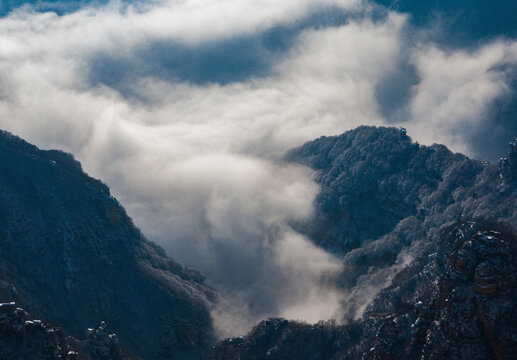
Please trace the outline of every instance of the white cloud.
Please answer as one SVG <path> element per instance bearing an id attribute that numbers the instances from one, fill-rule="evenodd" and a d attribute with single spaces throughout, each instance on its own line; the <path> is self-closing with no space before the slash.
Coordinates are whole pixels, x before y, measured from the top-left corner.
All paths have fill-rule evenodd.
<path id="1" fill-rule="evenodd" d="M 259 32 L 272 27 L 297 21 L 323 5 L 353 9 L 361 3 L 353 0 L 297 1 L 190 0 L 186 1 L 164 1 L 145 8 L 125 8 L 116 4 L 100 9 L 86 9 L 64 16 L 21 11 L 0 20 L 0 126 L 44 148 L 60 148 L 74 153 L 88 173 L 106 181 L 145 234 L 165 247 L 174 259 L 204 271 L 211 282 L 238 301 L 230 303 L 233 309 L 215 315 L 221 323 L 230 321 L 234 330 L 244 329 L 261 316 L 285 316 L 311 320 L 335 314 L 344 295 L 322 280 L 322 276 L 335 274 L 339 265 L 335 260 L 289 228 L 288 222 L 310 218 L 317 190 L 311 170 L 280 162 L 285 151 L 319 136 L 337 134 L 362 124 L 383 124 L 375 96 L 375 85 L 398 64 L 401 49 L 408 46 L 400 35 L 407 23 L 404 16 L 392 13 L 383 21 L 351 20 L 345 25 L 303 30 L 290 49 L 273 67 L 268 75 L 226 85 L 212 84 L 201 86 L 183 82 L 168 82 L 157 76 L 140 77 L 126 72 L 127 84 L 140 100 L 126 97 L 105 85 L 92 86 L 88 79 L 89 63 L 98 52 L 131 58 L 139 44 L 164 40 L 197 46 L 226 38 Z M 414 63 L 422 80 L 415 90 L 411 105 L 410 134 L 425 142 L 441 141 L 461 148 L 462 138 L 452 134 L 470 119 L 479 120 L 478 111 L 506 88 L 497 65 L 515 60 L 515 44 L 497 42 L 472 53 L 458 52 L 447 53 L 434 47 L 414 50 Z"/>
<path id="2" fill-rule="evenodd" d="M 285 0 L 281 1 L 269 0 L 256 1 L 250 0 L 169 0 L 156 3 L 137 6 L 128 6 L 114 1 L 104 8 L 86 8 L 64 16 L 59 16 L 51 12 L 43 13 L 28 12 L 26 8 L 16 11 L 0 22 L 0 34 L 8 34 L 0 39 L 0 57 L 34 57 L 54 55 L 60 57 L 75 57 L 93 51 L 111 51 L 130 50 L 134 45 L 151 40 L 169 40 L 192 45 L 221 39 L 226 37 L 239 36 L 259 32 L 279 24 L 284 24 L 299 20 L 319 8 L 333 6 L 344 9 L 353 9 L 359 6 L 360 0 Z"/>
<path id="3" fill-rule="evenodd" d="M 339 275 L 341 264 L 333 257 L 314 245 L 308 240 L 295 233 L 288 233 L 275 245 L 276 262 L 280 268 L 287 272 L 289 281 L 284 285 L 289 298 L 281 303 L 280 316 L 290 319 L 298 319 L 314 323 L 321 320 L 337 319 L 340 304 L 344 296 L 344 292 L 325 280 L 334 278 Z"/>
<path id="4" fill-rule="evenodd" d="M 411 119 L 407 126 L 414 137 L 428 144 L 435 143 L 444 143 L 449 145 L 453 150 L 471 154 L 474 150 L 466 140 L 465 134 L 474 130 L 491 115 L 487 113 L 492 102 L 509 91 L 505 72 L 509 64 L 515 66 L 517 62 L 517 42 L 496 41 L 473 51 L 464 51 L 460 50 L 449 52 L 441 50 L 433 46 L 424 47 L 414 53 L 413 60 L 418 70 L 421 80 L 414 90 L 414 96 L 410 107 Z"/>
<path id="5" fill-rule="evenodd" d="M 251 32 L 295 20 L 322 3 L 309 1 L 257 2 L 216 1 L 169 2 L 146 11 L 111 9 L 95 10 L 89 9 L 61 17 L 50 14 L 19 13 L 0 21 L 0 78 L 4 89 L 0 104 L 0 125 L 43 147 L 62 148 L 75 154 L 89 173 L 106 181 L 144 232 L 164 246 L 173 258 L 204 271 L 220 291 L 241 301 L 232 304 L 241 328 L 251 325 L 246 319 L 257 321 L 260 317 L 284 315 L 309 320 L 332 316 L 338 308 L 340 294 L 333 286 L 320 284 L 323 275 L 339 268 L 336 261 L 288 228 L 289 221 L 310 218 L 317 189 L 310 170 L 278 161 L 287 149 L 325 133 L 337 133 L 361 123 L 378 121 L 373 94 L 373 83 L 381 68 L 397 51 L 397 34 L 404 21 L 396 16 L 379 25 L 366 21 L 340 27 L 305 31 L 283 61 L 275 66 L 270 76 L 234 84 L 198 86 L 186 83 L 168 83 L 156 77 L 131 78 L 129 83 L 146 103 L 128 99 L 106 86 L 91 87 L 87 80 L 89 60 L 99 50 L 131 56 L 131 48 L 143 41 L 155 41 L 165 38 L 192 43 Z M 329 2 L 333 6 L 352 2 Z M 346 54 L 348 61 L 340 61 Z"/>

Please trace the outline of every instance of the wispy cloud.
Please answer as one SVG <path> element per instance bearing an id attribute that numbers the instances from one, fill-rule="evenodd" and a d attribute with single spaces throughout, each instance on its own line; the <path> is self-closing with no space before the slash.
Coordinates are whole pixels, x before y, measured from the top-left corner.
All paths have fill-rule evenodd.
<path id="1" fill-rule="evenodd" d="M 509 85 L 508 72 L 514 72 L 517 64 L 517 42 L 499 40 L 470 51 L 459 50 L 452 52 L 443 51 L 431 45 L 417 50 L 413 53 L 413 59 L 421 81 L 413 88 L 414 94 L 410 107 L 411 120 L 407 127 L 420 139 L 426 143 L 438 142 L 448 144 L 455 150 L 471 154 L 484 155 L 477 145 L 469 142 L 469 136 L 478 132 L 486 124 L 490 124 L 492 107 L 494 101 L 504 95 L 509 94 L 512 90 Z M 498 131 L 496 124 L 492 124 L 494 129 L 487 129 L 489 137 L 491 131 Z"/>

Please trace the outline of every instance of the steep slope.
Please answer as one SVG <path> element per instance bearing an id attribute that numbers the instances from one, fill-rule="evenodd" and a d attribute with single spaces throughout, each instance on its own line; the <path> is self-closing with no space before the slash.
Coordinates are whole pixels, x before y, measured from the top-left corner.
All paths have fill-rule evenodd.
<path id="1" fill-rule="evenodd" d="M 198 272 L 184 268 L 167 258 L 162 250 L 145 239 L 119 204 L 110 194 L 107 186 L 83 173 L 80 164 L 69 155 L 58 151 L 42 151 L 5 131 L 0 134 L 0 302 L 16 301 L 30 313 L 42 319 L 50 320 L 62 326 L 68 334 L 81 337 L 87 329 L 105 320 L 120 339 L 121 343 L 147 359 L 186 359 L 200 356 L 213 339 L 209 308 L 217 296 L 203 284 L 203 277 Z"/>

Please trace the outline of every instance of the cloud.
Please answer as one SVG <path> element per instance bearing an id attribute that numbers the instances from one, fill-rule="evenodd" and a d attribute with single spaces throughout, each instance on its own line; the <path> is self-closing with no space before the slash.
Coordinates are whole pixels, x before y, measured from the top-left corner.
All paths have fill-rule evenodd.
<path id="1" fill-rule="evenodd" d="M 343 291 L 333 284 L 341 269 L 341 263 L 329 254 L 318 248 L 308 240 L 293 232 L 288 232 L 275 246 L 275 262 L 280 268 L 285 270 L 288 275 L 283 284 L 289 290 L 285 293 L 289 298 L 281 302 L 280 315 L 287 318 L 304 320 L 314 323 L 318 321 L 336 318 L 340 303 L 343 297 Z"/>
<path id="2" fill-rule="evenodd" d="M 233 291 L 226 296 L 227 305 L 221 309 L 216 309 L 213 314 L 218 335 L 222 337 L 241 335 L 250 330 L 249 326 L 269 316 L 277 316 L 314 323 L 323 320 L 339 318 L 341 302 L 345 295 L 344 291 L 337 286 L 337 277 L 340 273 L 341 263 L 335 258 L 313 244 L 307 239 L 289 229 L 283 228 L 276 235 L 276 240 L 270 243 L 265 252 L 265 256 L 256 264 L 262 274 L 259 280 L 260 284 L 251 284 L 251 287 L 260 289 L 259 294 L 255 291 L 247 292 L 245 285 L 238 291 Z M 271 312 L 272 305 L 276 311 Z"/>
<path id="3" fill-rule="evenodd" d="M 55 12 L 61 15 L 74 12 L 83 7 L 99 7 L 107 4 L 111 0 L 48 0 L 44 1 L 40 0 L 3 0 L 0 4 L 0 16 L 4 16 L 13 11 L 16 11 L 20 9 L 30 9 L 31 11 L 44 12 L 48 12 L 50 11 Z M 132 0 L 120 0 L 124 3 L 130 3 Z"/>
<path id="4" fill-rule="evenodd" d="M 261 30 L 303 16 L 315 3 L 287 2 L 280 4 L 250 2 L 246 9 L 232 1 L 214 3 L 206 7 L 195 1 L 170 3 L 140 12 L 134 9 L 86 9 L 65 16 L 20 12 L 1 20 L 0 80 L 4 89 L 0 102 L 0 125 L 43 147 L 61 148 L 75 154 L 89 173 L 106 181 L 144 232 L 164 247 L 174 259 L 206 272 L 209 282 L 227 296 L 229 308 L 223 309 L 242 329 L 264 317 L 281 315 L 309 320 L 333 316 L 339 306 L 340 293 L 331 282 L 321 282 L 339 268 L 336 260 L 290 229 L 288 223 L 310 218 L 314 199 L 318 190 L 311 171 L 279 160 L 286 150 L 321 133 L 342 131 L 350 127 L 350 123 L 342 121 L 340 113 L 347 111 L 356 115 L 356 124 L 376 118 L 374 102 L 370 81 L 361 76 L 376 77 L 377 70 L 361 69 L 361 63 L 385 57 L 396 51 L 396 34 L 402 22 L 396 17 L 379 25 L 366 21 L 347 26 L 300 30 L 289 51 L 272 66 L 270 74 L 243 82 L 197 84 L 160 78 L 159 74 L 128 74 L 127 85 L 135 96 L 129 97 L 101 83 L 91 84 L 91 60 L 101 52 L 132 58 L 141 41 L 179 41 L 190 45 Z M 187 31 L 196 21 L 204 24 L 197 35 Z M 152 16 L 157 10 L 172 11 L 173 16 L 166 21 L 162 15 Z M 356 55 L 344 64 L 335 59 L 347 52 Z M 219 18 L 211 10 L 223 15 Z"/>
<path id="5" fill-rule="evenodd" d="M 130 5 L 112 2 L 105 7 L 87 7 L 65 15 L 32 12 L 25 7 L 0 20 L 0 126 L 44 148 L 59 148 L 74 153 L 89 174 L 105 180 L 148 238 L 161 244 L 175 260 L 206 272 L 209 282 L 227 296 L 227 307 L 213 313 L 220 329 L 230 322 L 236 331 L 248 328 L 254 321 L 267 316 L 283 316 L 311 321 L 335 316 L 345 295 L 333 284 L 340 262 L 288 227 L 292 221 L 309 221 L 318 187 L 313 183 L 313 171 L 281 161 L 288 149 L 322 135 L 333 135 L 363 124 L 384 124 L 388 101 L 381 105 L 379 98 L 392 92 L 406 94 L 401 115 L 388 121 L 408 127 L 412 136 L 424 142 L 442 141 L 456 149 L 469 149 L 468 140 L 460 135 L 463 128 L 476 128 L 493 100 L 508 92 L 508 66 L 514 66 L 515 42 L 495 41 L 472 52 L 444 50 L 423 40 L 417 47 L 407 36 L 407 17 L 391 11 L 381 18 L 373 16 L 367 4 L 353 0 L 301 1 L 188 0 L 151 2 Z M 398 69 L 402 62 L 415 71 L 397 90 L 402 75 Z M 371 293 L 381 285 L 372 278 Z M 216 69 L 211 72 L 201 73 L 206 66 Z"/>
<path id="6" fill-rule="evenodd" d="M 496 41 L 472 51 L 462 51 L 447 52 L 431 46 L 414 51 L 413 58 L 420 80 L 418 84 L 413 87 L 414 94 L 410 106 L 410 113 L 411 119 L 407 126 L 417 139 L 426 143 L 438 142 L 447 144 L 456 151 L 483 156 L 478 144 L 469 142 L 469 138 L 478 132 L 482 125 L 492 123 L 491 118 L 492 105 L 495 100 L 509 94 L 511 90 L 508 81 L 508 72 L 515 68 L 517 64 L 517 42 L 503 41 Z M 484 135 L 492 139 L 491 132 L 498 129 L 494 123 L 492 129 L 488 128 Z"/>
<path id="7" fill-rule="evenodd" d="M 71 57 L 94 51 L 128 51 L 136 45 L 153 40 L 167 40 L 189 45 L 204 44 L 217 40 L 260 32 L 279 24 L 287 24 L 307 16 L 310 12 L 323 7 L 333 6 L 342 9 L 353 9 L 357 4 L 357 0 L 327 0 L 323 1 L 303 0 L 266 1 L 208 0 L 195 0 L 173 1 L 169 0 L 152 3 L 137 3 L 133 5 L 111 2 L 106 6 L 99 9 L 87 7 L 65 16 L 60 16 L 53 12 L 35 13 L 22 9 L 3 19 L 0 25 L 0 33 L 12 35 L 2 39 L 2 55 L 36 56 L 43 53 Z"/>

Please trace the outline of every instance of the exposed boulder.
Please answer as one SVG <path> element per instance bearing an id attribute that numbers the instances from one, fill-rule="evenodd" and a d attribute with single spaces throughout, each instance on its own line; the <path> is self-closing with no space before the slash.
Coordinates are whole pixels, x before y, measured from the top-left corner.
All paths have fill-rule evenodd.
<path id="1" fill-rule="evenodd" d="M 506 158 L 502 158 L 499 160 L 499 164 L 501 171 L 501 175 L 507 182 L 512 183 L 517 182 L 517 138 L 514 142 L 510 142 L 509 145 L 510 149 Z"/>
<path id="2" fill-rule="evenodd" d="M 87 332 L 86 342 L 91 354 L 96 358 L 100 360 L 122 360 L 121 350 L 118 339 L 116 334 L 109 334 L 106 328 L 106 324 L 103 320 L 100 325 L 97 329 L 88 329 Z"/>

